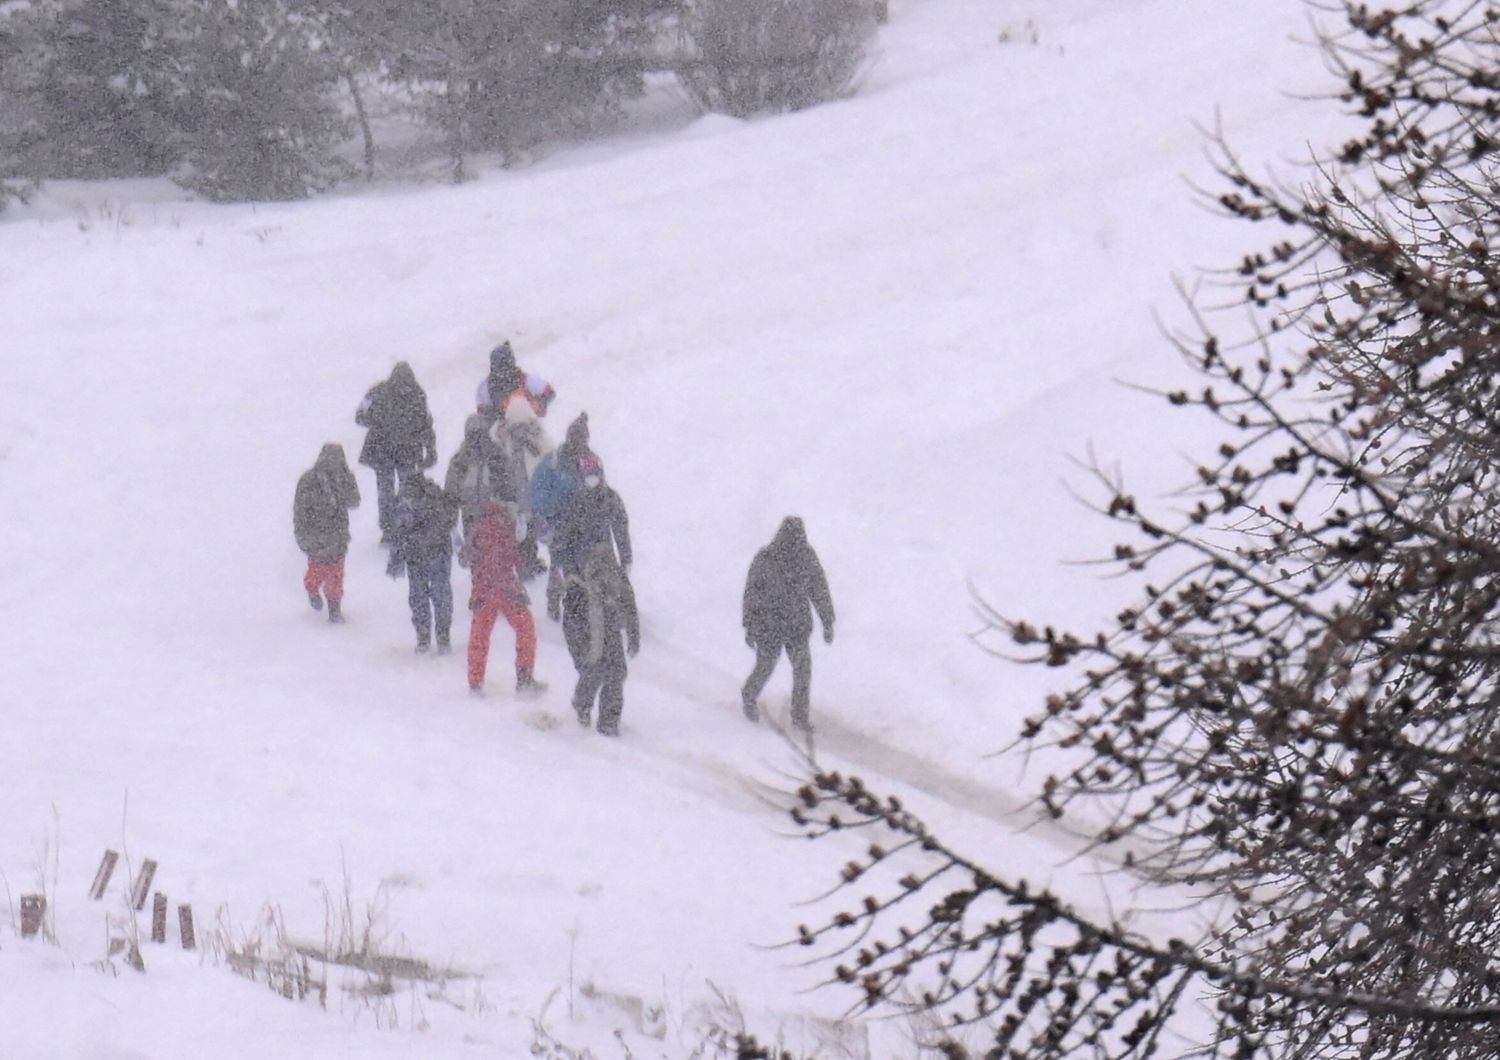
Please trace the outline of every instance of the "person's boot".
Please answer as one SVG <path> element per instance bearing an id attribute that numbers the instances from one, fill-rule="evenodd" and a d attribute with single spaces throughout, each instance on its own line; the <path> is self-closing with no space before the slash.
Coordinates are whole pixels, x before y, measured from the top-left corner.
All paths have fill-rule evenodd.
<path id="1" fill-rule="evenodd" d="M 436 651 L 438 655 L 447 655 L 451 650 L 450 636 L 447 630 L 437 632 L 436 643 Z"/>
<path id="2" fill-rule="evenodd" d="M 518 671 L 516 688 L 517 694 L 526 698 L 534 698 L 547 691 L 548 685 L 535 679 L 531 671 Z"/>
<path id="3" fill-rule="evenodd" d="M 323 599 L 320 593 L 316 590 L 308 591 L 308 598 L 310 606 L 314 611 L 318 611 L 322 610 L 323 604 Z"/>
<path id="4" fill-rule="evenodd" d="M 760 716 L 758 706 L 756 699 L 747 692 L 742 692 L 742 708 L 745 718 L 751 722 L 756 723 L 760 720 Z"/>
<path id="5" fill-rule="evenodd" d="M 342 624 L 345 620 L 341 610 L 341 601 L 331 600 L 328 601 L 328 622 L 335 624 Z"/>
<path id="6" fill-rule="evenodd" d="M 428 634 L 419 634 L 415 649 L 416 653 L 424 654 L 430 651 L 430 640 Z"/>

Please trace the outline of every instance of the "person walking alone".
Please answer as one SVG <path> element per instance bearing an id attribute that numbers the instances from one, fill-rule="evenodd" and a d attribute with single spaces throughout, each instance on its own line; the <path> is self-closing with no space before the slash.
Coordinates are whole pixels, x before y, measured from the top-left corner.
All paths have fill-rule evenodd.
<path id="1" fill-rule="evenodd" d="M 750 567 L 743 599 L 742 619 L 747 642 L 756 652 L 756 663 L 742 690 L 742 707 L 748 720 L 759 721 L 759 696 L 784 650 L 791 663 L 793 673 L 792 724 L 802 730 L 811 731 L 809 710 L 811 670 L 810 638 L 813 629 L 812 612 L 817 611 L 826 644 L 833 641 L 834 609 L 822 565 L 806 537 L 803 521 L 798 516 L 786 516 L 771 543 L 758 552 Z"/>

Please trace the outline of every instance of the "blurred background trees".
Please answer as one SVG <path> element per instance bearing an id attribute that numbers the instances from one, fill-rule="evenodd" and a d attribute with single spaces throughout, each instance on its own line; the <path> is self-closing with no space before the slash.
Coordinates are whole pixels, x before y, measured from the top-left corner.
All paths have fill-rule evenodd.
<path id="1" fill-rule="evenodd" d="M 476 152 L 498 152 L 509 165 L 540 145 L 607 127 L 655 73 L 680 76 L 701 108 L 743 115 L 804 107 L 848 93 L 873 36 L 873 8 L 864 0 L 539 0 L 438 0 L 426 4 L 387 0 L 21 0 L 0 12 L 0 174 L 33 179 L 171 175 L 185 186 L 216 200 L 291 199 L 312 194 L 362 169 L 367 178 L 375 175 L 377 130 L 370 97 L 390 97 L 439 136 L 454 180 L 466 177 L 466 160 Z M 362 167 L 349 160 L 356 133 Z"/>

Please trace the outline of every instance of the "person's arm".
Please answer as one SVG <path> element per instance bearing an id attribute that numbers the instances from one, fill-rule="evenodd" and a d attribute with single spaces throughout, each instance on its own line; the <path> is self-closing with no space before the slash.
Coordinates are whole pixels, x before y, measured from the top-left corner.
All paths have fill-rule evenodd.
<path id="1" fill-rule="evenodd" d="M 438 456 L 436 448 L 434 427 L 430 412 L 424 408 L 424 423 L 422 441 L 423 450 L 422 463 L 423 468 L 432 468 L 437 462 Z"/>
<path id="2" fill-rule="evenodd" d="M 747 642 L 751 647 L 755 647 L 755 640 L 751 630 L 756 617 L 763 605 L 763 595 L 762 588 L 764 556 L 758 553 L 748 571 L 742 604 L 742 624 L 744 628 Z"/>
<path id="3" fill-rule="evenodd" d="M 617 492 L 612 491 L 610 519 L 611 528 L 622 567 L 628 572 L 632 563 L 633 555 L 629 529 L 628 515 L 624 505 Z"/>
<path id="4" fill-rule="evenodd" d="M 353 509 L 359 506 L 361 499 L 356 477 L 345 463 L 341 469 L 341 484 L 342 500 L 346 508 Z"/>
<path id="5" fill-rule="evenodd" d="M 622 581 L 622 605 L 627 641 L 626 647 L 628 656 L 633 657 L 638 653 L 640 645 L 640 634 L 638 610 L 634 590 L 627 576 Z"/>
<path id="6" fill-rule="evenodd" d="M 808 590 L 812 605 L 817 613 L 823 628 L 825 643 L 833 640 L 834 610 L 829 589 L 824 571 L 815 552 L 809 547 L 807 553 Z"/>
<path id="7" fill-rule="evenodd" d="M 370 414 L 379 385 L 370 389 L 366 394 L 357 407 L 355 415 L 355 421 L 357 425 L 368 428 L 371 424 Z"/>

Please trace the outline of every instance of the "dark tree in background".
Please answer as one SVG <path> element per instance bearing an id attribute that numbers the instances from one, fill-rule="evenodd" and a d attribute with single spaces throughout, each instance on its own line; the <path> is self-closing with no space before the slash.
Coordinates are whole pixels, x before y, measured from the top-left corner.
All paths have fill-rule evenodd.
<path id="1" fill-rule="evenodd" d="M 843 870 L 852 908 L 801 936 L 808 947 L 838 947 L 836 974 L 871 1008 L 924 1007 L 956 1027 L 944 1046 L 956 1057 L 977 1038 L 990 1057 L 1135 1056 L 1490 1058 L 1500 1055 L 1500 408 L 1500 172 L 1500 4 L 1420 0 L 1396 9 L 1337 3 L 1323 44 L 1362 132 L 1324 157 L 1310 183 L 1292 188 L 1257 179 L 1224 148 L 1222 210 L 1266 231 L 1264 248 L 1219 277 L 1228 311 L 1201 310 L 1177 346 L 1198 382 L 1165 398 L 1222 426 L 1223 444 L 1203 459 L 1185 507 L 1156 513 L 1101 472 L 1102 511 L 1129 531 L 1113 558 L 1143 586 L 1140 600 L 1100 632 L 1070 632 L 985 612 L 1005 651 L 1073 676 L 1026 724 L 1022 738 L 1061 766 L 1040 786 L 1040 807 L 1092 836 L 1091 848 L 1122 863 L 1123 881 L 1165 905 L 1198 896 L 1179 938 L 1087 917 L 1052 894 L 948 846 L 896 802 L 870 793 L 858 779 L 822 773 L 802 790 L 793 816 L 814 835 L 868 829 L 869 853 Z"/>
<path id="2" fill-rule="evenodd" d="M 81 178 L 156 175 L 166 172 L 176 160 L 179 147 L 175 109 L 177 103 L 175 42 L 167 30 L 171 23 L 171 0 L 36 0 L 0 14 L 0 28 L 12 45 L 0 79 L 7 128 L 0 148 L 16 167 L 38 177 Z"/>
<path id="3" fill-rule="evenodd" d="M 694 17 L 683 20 L 686 0 L 27 0 L 0 6 L 0 176 L 100 178 L 167 175 L 213 199 L 298 199 L 326 187 L 350 169 L 339 161 L 354 129 L 358 130 L 366 180 L 376 174 L 376 128 L 368 97 L 414 100 L 416 115 L 439 132 L 456 181 L 464 179 L 473 153 L 497 151 L 508 166 L 545 142 L 596 132 L 623 114 L 623 105 L 643 92 L 650 72 L 678 73 L 702 107 L 739 114 L 804 107 L 847 92 L 868 44 L 874 18 L 869 0 L 694 0 Z"/>
<path id="4" fill-rule="evenodd" d="M 283 0 L 178 0 L 181 7 L 173 28 L 180 36 L 177 90 L 180 94 L 181 160 L 187 169 L 178 182 L 216 201 L 287 200 L 301 198 L 329 186 L 346 172 L 333 151 L 347 134 L 346 123 L 334 96 L 344 70 L 334 53 L 322 46 L 317 22 L 294 13 Z"/>
<path id="5" fill-rule="evenodd" d="M 691 49 L 681 69 L 682 85 L 703 110 L 743 117 L 769 112 L 796 111 L 849 94 L 868 56 L 876 29 L 876 5 L 869 0 L 690 0 L 683 28 Z"/>
<path id="6" fill-rule="evenodd" d="M 509 161 L 526 148 L 614 112 L 620 101 L 640 92 L 648 46 L 662 19 L 675 12 L 677 0 L 457 0 L 416 5 L 394 0 L 350 0 L 382 37 L 380 49 L 388 75 L 418 90 L 424 113 L 444 134 L 456 179 L 463 179 L 466 156 L 477 150 L 499 150 Z"/>

